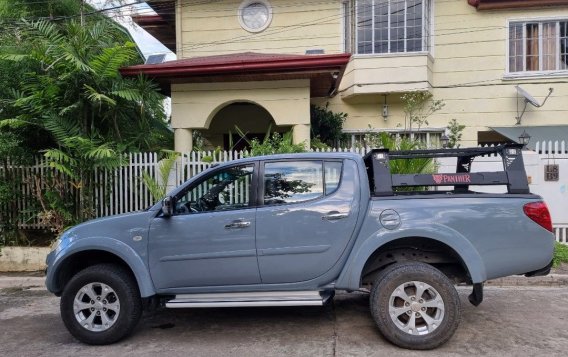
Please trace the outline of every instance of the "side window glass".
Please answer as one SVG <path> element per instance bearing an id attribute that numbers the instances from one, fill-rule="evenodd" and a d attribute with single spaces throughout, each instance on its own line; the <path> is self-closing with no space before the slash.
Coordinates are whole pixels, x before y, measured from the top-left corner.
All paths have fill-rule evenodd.
<path id="1" fill-rule="evenodd" d="M 335 192 L 339 187 L 341 178 L 342 168 L 342 162 L 324 162 L 325 178 L 325 195 L 329 195 Z"/>
<path id="2" fill-rule="evenodd" d="M 185 193 L 182 197 L 178 198 L 176 205 L 176 214 L 182 214 L 243 209 L 249 207 L 250 201 L 250 195 L 252 187 L 252 178 L 254 167 L 253 165 L 228 168 L 209 176 Z"/>
<path id="3" fill-rule="evenodd" d="M 321 161 L 298 161 L 296 162 L 278 162 L 265 164 L 264 181 L 264 204 L 269 205 L 294 203 L 311 200 L 323 196 L 324 192 L 323 181 L 323 166 Z"/>

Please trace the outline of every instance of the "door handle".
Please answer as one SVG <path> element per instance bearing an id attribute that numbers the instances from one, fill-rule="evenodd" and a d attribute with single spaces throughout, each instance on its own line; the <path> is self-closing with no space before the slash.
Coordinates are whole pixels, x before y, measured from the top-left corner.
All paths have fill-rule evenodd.
<path id="1" fill-rule="evenodd" d="M 323 220 L 334 221 L 343 219 L 348 218 L 349 214 L 350 213 L 343 213 L 335 211 L 332 211 L 322 217 Z"/>
<path id="2" fill-rule="evenodd" d="M 234 229 L 241 229 L 250 227 L 251 223 L 252 222 L 241 220 L 237 220 L 225 225 L 225 229 L 229 230 Z"/>

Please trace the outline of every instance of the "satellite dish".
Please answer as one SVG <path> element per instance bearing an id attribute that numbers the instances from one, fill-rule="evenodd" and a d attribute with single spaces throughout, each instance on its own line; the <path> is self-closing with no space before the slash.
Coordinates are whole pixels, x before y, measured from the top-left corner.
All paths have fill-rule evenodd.
<path id="1" fill-rule="evenodd" d="M 535 98 L 524 89 L 518 85 L 514 87 L 516 88 L 518 94 L 522 96 L 524 98 L 524 102 L 525 104 L 522 113 L 516 117 L 517 121 L 516 125 L 519 125 L 524 114 L 529 103 L 535 107 L 538 108 L 543 107 L 546 102 L 551 95 L 553 91 L 553 88 L 549 88 L 549 92 L 547 96 L 544 100 L 542 104 L 538 102 Z"/>
<path id="2" fill-rule="evenodd" d="M 534 106 L 538 108 L 541 107 L 541 104 L 531 95 L 524 89 L 521 87 L 517 85 L 516 88 L 517 92 L 525 98 L 526 102 L 527 102 Z"/>

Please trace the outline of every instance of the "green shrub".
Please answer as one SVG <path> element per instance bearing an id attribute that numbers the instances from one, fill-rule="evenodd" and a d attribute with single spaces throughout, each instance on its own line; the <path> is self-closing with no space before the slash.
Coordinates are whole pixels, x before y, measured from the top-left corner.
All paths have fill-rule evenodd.
<path id="1" fill-rule="evenodd" d="M 288 153 L 298 153 L 307 151 L 305 142 L 297 144 L 293 143 L 293 135 L 292 131 L 281 134 L 276 132 L 272 133 L 272 128 L 270 125 L 263 140 L 254 139 L 250 140 L 247 138 L 246 133 L 237 126 L 235 126 L 235 130 L 242 140 L 246 141 L 250 148 L 245 155 L 248 157 Z"/>
<path id="2" fill-rule="evenodd" d="M 556 242 L 555 247 L 553 259 L 553 267 L 557 267 L 561 265 L 561 263 L 568 263 L 568 245 L 563 244 Z"/>
<path id="3" fill-rule="evenodd" d="M 327 105 L 324 107 L 319 107 L 312 105 L 310 109 L 312 148 L 318 149 L 324 149 L 328 147 L 334 147 L 343 140 L 344 140 L 346 136 L 343 132 L 343 125 L 347 117 L 347 113 L 335 113 L 329 110 Z"/>
<path id="4" fill-rule="evenodd" d="M 294 144 L 292 137 L 292 131 L 282 134 L 276 132 L 266 138 L 261 142 L 255 138 L 251 142 L 251 147 L 249 156 L 258 156 L 276 154 L 305 152 L 306 148 L 304 143 L 300 144 Z"/>
<path id="5" fill-rule="evenodd" d="M 384 132 L 377 133 L 373 132 L 370 132 L 365 135 L 365 141 L 371 148 L 383 148 L 388 149 L 391 151 L 403 151 L 423 149 L 423 144 L 419 141 L 404 137 L 398 137 L 395 135 Z M 417 173 L 426 174 L 435 173 L 437 168 L 433 159 L 429 158 L 415 158 L 411 159 L 393 160 L 390 163 L 392 174 L 413 174 Z"/>
<path id="6" fill-rule="evenodd" d="M 461 140 L 463 133 L 463 132 L 466 127 L 465 125 L 461 125 L 456 119 L 452 119 L 448 124 L 447 129 L 449 133 L 448 138 L 449 138 L 448 147 L 449 148 L 459 148 L 459 143 Z"/>

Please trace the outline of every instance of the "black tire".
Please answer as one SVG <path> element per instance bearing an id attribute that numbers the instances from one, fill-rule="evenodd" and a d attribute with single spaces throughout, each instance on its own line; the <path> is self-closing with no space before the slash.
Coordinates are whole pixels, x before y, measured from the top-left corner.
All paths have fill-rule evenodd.
<path id="1" fill-rule="evenodd" d="M 89 267 L 81 271 L 71 278 L 64 288 L 60 303 L 60 309 L 63 322 L 70 333 L 81 342 L 92 345 L 105 345 L 114 343 L 128 336 L 136 326 L 142 314 L 142 302 L 137 284 L 131 274 L 120 266 L 109 264 L 102 264 Z M 75 299 L 79 294 L 83 295 L 79 303 L 91 304 L 90 295 L 95 295 L 101 290 L 100 296 L 103 300 L 95 301 L 91 309 L 87 308 L 82 310 L 76 314 L 74 310 Z M 87 322 L 92 310 L 95 311 L 91 321 L 91 329 L 83 326 L 79 319 L 85 318 L 85 326 L 89 326 Z M 112 321 L 105 320 L 111 327 L 104 327 L 105 323 L 100 315 L 104 313 L 104 318 L 113 317 Z M 109 287 L 112 292 L 106 296 L 102 290 L 102 286 Z M 89 296 L 83 292 L 90 291 L 87 286 L 94 288 Z M 117 313 L 113 311 L 111 306 L 115 306 Z M 107 303 L 106 299 L 109 299 L 108 305 L 101 305 Z M 109 312 L 98 311 L 99 308 Z M 99 314 L 99 318 L 94 315 Z M 98 326 L 99 330 L 95 330 Z"/>
<path id="2" fill-rule="evenodd" d="M 380 331 L 385 338 L 394 344 L 404 348 L 416 350 L 426 350 L 433 349 L 445 343 L 452 337 L 459 325 L 461 317 L 461 308 L 459 296 L 451 281 L 441 272 L 432 266 L 421 262 L 406 262 L 394 264 L 386 268 L 376 279 L 371 290 L 370 301 L 371 313 Z M 419 284 L 421 288 L 429 286 L 420 297 L 415 296 Z M 409 310 L 405 312 L 395 311 L 394 309 Z M 402 299 L 399 295 L 404 295 L 408 300 Z M 389 309 L 392 305 L 392 318 Z M 429 307 L 435 304 L 439 307 Z M 402 291 L 398 288 L 403 287 Z"/>

